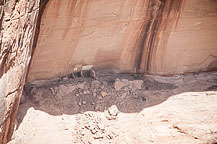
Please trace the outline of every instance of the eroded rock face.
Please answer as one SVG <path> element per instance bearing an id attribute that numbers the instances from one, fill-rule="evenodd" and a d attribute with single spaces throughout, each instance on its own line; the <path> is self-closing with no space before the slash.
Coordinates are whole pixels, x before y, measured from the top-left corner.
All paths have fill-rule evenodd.
<path id="1" fill-rule="evenodd" d="M 186 0 L 181 13 L 178 21 L 176 25 L 172 27 L 170 31 L 161 32 L 159 37 L 164 37 L 168 35 L 167 41 L 160 40 L 156 49 L 156 54 L 153 55 L 152 61 L 150 69 L 152 73 L 163 74 L 169 74 L 189 72 L 208 71 L 212 70 L 216 70 L 217 66 L 217 43 L 216 39 L 217 35 L 217 0 Z"/>
<path id="2" fill-rule="evenodd" d="M 0 36 L 0 83 L 0 140 L 0 144 L 5 144 L 10 138 L 12 134 L 14 127 L 14 122 L 22 91 L 25 80 L 27 70 L 31 57 L 31 50 L 36 26 L 37 18 L 39 10 L 39 0 L 0 0 L 0 29 L 1 27 Z"/>
<path id="3" fill-rule="evenodd" d="M 30 81 L 55 77 L 64 75 L 82 69 L 82 66 L 92 65 L 96 67 L 112 68 L 124 72 L 145 72 L 164 75 L 169 74 L 211 70 L 216 68 L 217 44 L 216 38 L 217 36 L 217 1 L 213 0 L 146 0 L 148 1 L 140 0 L 99 0 L 87 1 L 73 0 L 50 0 L 42 18 L 41 28 L 38 43 L 33 58 L 28 79 Z"/>

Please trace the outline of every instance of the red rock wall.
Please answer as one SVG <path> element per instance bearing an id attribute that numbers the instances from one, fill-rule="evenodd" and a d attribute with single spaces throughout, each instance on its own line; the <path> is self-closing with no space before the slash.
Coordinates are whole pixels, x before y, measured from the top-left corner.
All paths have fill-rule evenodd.
<path id="1" fill-rule="evenodd" d="M 152 0 L 148 1 L 140 0 L 77 0 L 73 1 L 69 0 L 50 0 L 42 18 L 40 33 L 36 49 L 33 58 L 28 78 L 29 81 L 40 79 L 45 79 L 65 75 L 79 69 L 83 66 L 92 65 L 95 67 L 100 67 L 117 70 L 121 72 L 145 72 L 157 74 L 175 74 L 189 72 L 204 71 L 216 68 L 217 42 L 217 17 L 216 13 L 217 9 L 217 0 Z"/>
<path id="2" fill-rule="evenodd" d="M 14 129 L 14 123 L 22 91 L 26 76 L 28 66 L 31 58 L 31 54 L 37 20 L 39 9 L 39 0 L 0 0 L 0 144 L 6 144 L 11 137 Z"/>
<path id="3" fill-rule="evenodd" d="M 189 72 L 208 71 L 212 70 L 216 70 L 217 66 L 217 0 L 186 0 L 184 4 L 179 18 L 176 25 L 172 26 L 169 31 L 159 33 L 160 40 L 156 49 L 156 53 L 152 56 L 152 60 L 150 68 L 150 72 L 160 74 L 173 74 Z M 168 35 L 167 39 L 163 38 Z"/>

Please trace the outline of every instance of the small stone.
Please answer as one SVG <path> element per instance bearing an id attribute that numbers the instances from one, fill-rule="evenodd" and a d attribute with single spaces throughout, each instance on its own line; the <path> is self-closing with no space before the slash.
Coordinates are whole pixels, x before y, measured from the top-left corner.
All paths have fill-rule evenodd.
<path id="1" fill-rule="evenodd" d="M 92 80 L 92 85 L 95 86 L 99 87 L 101 85 L 100 81 L 96 80 L 94 80 L 93 82 Z"/>
<path id="2" fill-rule="evenodd" d="M 77 104 L 80 106 L 83 104 L 80 102 Z"/>
<path id="3" fill-rule="evenodd" d="M 102 130 L 105 130 L 105 126 L 102 124 L 98 124 L 98 128 Z"/>
<path id="4" fill-rule="evenodd" d="M 127 87 L 132 91 L 134 90 L 134 86 L 131 84 Z"/>
<path id="5" fill-rule="evenodd" d="M 89 94 L 91 92 L 87 91 L 84 91 L 84 94 Z"/>
<path id="6" fill-rule="evenodd" d="M 123 93 L 121 96 L 121 99 L 125 99 L 127 95 L 127 93 Z"/>
<path id="7" fill-rule="evenodd" d="M 142 89 L 142 87 L 143 81 L 141 80 L 133 80 L 132 83 L 134 87 L 138 89 Z"/>
<path id="8" fill-rule="evenodd" d="M 90 71 L 90 77 L 91 77 L 97 80 L 98 79 L 96 75 L 96 73 L 92 68 Z"/>
<path id="9" fill-rule="evenodd" d="M 139 97 L 137 93 L 133 92 L 131 93 L 134 98 L 137 99 Z"/>
<path id="10" fill-rule="evenodd" d="M 19 124 L 17 119 L 15 119 L 15 125 L 14 129 L 16 130 L 17 129 Z"/>
<path id="11" fill-rule="evenodd" d="M 128 85 L 129 81 L 127 79 L 123 79 L 121 80 L 124 84 L 125 82 L 125 85 Z"/>
<path id="12" fill-rule="evenodd" d="M 111 106 L 108 110 L 109 114 L 112 116 L 117 116 L 119 111 L 116 105 Z"/>
<path id="13" fill-rule="evenodd" d="M 121 89 L 125 86 L 125 83 L 117 81 L 114 83 L 114 88 L 119 91 Z"/>
<path id="14" fill-rule="evenodd" d="M 96 105 L 95 108 L 96 111 L 100 111 L 101 110 L 101 106 L 100 105 Z"/>
<path id="15" fill-rule="evenodd" d="M 80 96 L 78 95 L 80 94 L 76 94 L 76 97 Z"/>
<path id="16" fill-rule="evenodd" d="M 105 91 L 101 92 L 101 96 L 103 97 L 107 96 L 107 92 L 103 92 Z"/>
<path id="17" fill-rule="evenodd" d="M 120 82 L 120 79 L 118 78 L 116 78 L 115 81 Z"/>
<path id="18" fill-rule="evenodd" d="M 83 102 L 81 103 L 85 105 L 87 102 L 85 101 L 81 101 Z"/>
<path id="19" fill-rule="evenodd" d="M 50 90 L 52 94 L 55 94 L 55 89 L 51 87 Z"/>
<path id="20" fill-rule="evenodd" d="M 126 88 L 125 86 L 124 91 L 128 91 L 129 90 L 127 86 Z"/>
<path id="21" fill-rule="evenodd" d="M 84 89 L 85 85 L 83 84 L 78 84 L 77 87 L 81 89 Z"/>

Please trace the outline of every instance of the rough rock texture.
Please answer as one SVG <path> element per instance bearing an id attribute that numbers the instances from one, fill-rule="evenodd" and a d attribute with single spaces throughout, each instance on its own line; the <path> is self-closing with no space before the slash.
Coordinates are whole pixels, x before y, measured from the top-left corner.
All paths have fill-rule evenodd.
<path id="1" fill-rule="evenodd" d="M 42 79 L 65 75 L 74 71 L 81 70 L 83 66 L 88 66 L 112 68 L 119 71 L 130 72 L 146 72 L 158 74 L 171 74 L 188 72 L 212 70 L 217 67 L 217 43 L 216 39 L 217 35 L 217 0 L 145 0 L 94 0 L 90 1 L 78 0 L 50 0 L 42 18 L 41 28 L 38 43 L 35 51 L 28 78 L 29 82 L 38 79 Z"/>
<path id="2" fill-rule="evenodd" d="M 171 74 L 195 71 L 212 70 L 217 67 L 217 43 L 216 39 L 217 35 L 217 0 L 211 0 L 123 0 L 50 0 L 43 15 L 42 14 L 44 7 L 48 0 L 0 0 L 0 127 L 0 143 L 6 143 L 11 137 L 14 127 L 14 120 L 28 69 L 32 54 L 34 56 L 32 61 L 28 79 L 30 81 L 60 76 L 65 75 L 72 72 L 89 69 L 92 65 L 100 68 L 104 67 L 126 72 L 146 72 L 160 74 Z M 101 94 L 106 97 L 105 93 Z"/>
<path id="3" fill-rule="evenodd" d="M 172 28 L 170 33 L 166 32 L 161 32 L 162 37 L 165 37 L 168 33 L 169 35 L 165 42 L 161 40 L 158 44 L 157 52 L 152 59 L 153 61 L 150 69 L 153 73 L 164 74 L 168 74 L 188 72 L 205 71 L 216 70 L 217 66 L 217 39 L 216 41 L 217 33 L 217 0 L 186 0 L 184 7 L 182 11 L 176 27 Z"/>
<path id="4" fill-rule="evenodd" d="M 27 68 L 29 64 L 31 56 L 31 51 L 37 18 L 39 10 L 39 0 L 0 0 L 0 144 L 4 144 L 9 140 L 12 135 L 14 128 L 14 122 L 16 115 L 17 110 L 26 76 Z"/>
<path id="5" fill-rule="evenodd" d="M 167 77 L 148 75 L 144 76 L 133 74 L 101 74 L 97 73 L 98 81 L 87 77 L 83 78 L 79 77 L 66 79 L 66 78 L 40 82 L 35 82 L 29 86 L 29 89 L 24 89 L 25 100 L 20 106 L 17 116 L 18 125 L 10 144 L 73 144 L 166 144 L 216 144 L 217 140 L 217 72 L 195 74 L 179 75 L 171 77 Z M 125 87 L 120 90 L 115 89 L 114 84 L 119 81 L 126 83 Z M 108 93 L 103 98 L 102 93 Z M 142 80 L 142 86 L 138 86 Z"/>

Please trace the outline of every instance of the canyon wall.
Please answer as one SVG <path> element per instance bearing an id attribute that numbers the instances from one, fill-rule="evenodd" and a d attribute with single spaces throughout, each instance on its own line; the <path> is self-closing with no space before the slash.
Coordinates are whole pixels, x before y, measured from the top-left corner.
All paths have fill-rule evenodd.
<path id="1" fill-rule="evenodd" d="M 39 9 L 39 0 L 0 0 L 0 144 L 6 144 L 10 139 L 13 133 L 16 114 L 21 96 L 23 87 L 25 82 L 26 75 L 28 67 L 31 58 L 32 52 L 31 54 L 32 48 Z"/>
<path id="2" fill-rule="evenodd" d="M 97 69 L 98 68 L 111 69 L 118 72 L 131 72 L 159 74 L 165 75 L 191 72 L 215 70 L 217 67 L 217 0 L 48 0 L 0 0 L 0 103 L 0 143 L 6 143 L 11 137 L 14 127 L 14 122 L 22 91 L 27 75 L 30 82 L 39 79 L 47 79 L 62 76 L 92 66 Z"/>
<path id="3" fill-rule="evenodd" d="M 164 75 L 211 70 L 217 67 L 217 1 L 215 0 L 118 0 L 54 0 L 50 0 L 42 18 L 41 27 L 37 45 L 32 60 L 28 78 L 29 82 L 39 79 L 45 79 L 68 74 L 75 71 L 81 70 L 83 66 L 92 66 L 98 68 L 103 68 L 112 69 L 121 72 L 145 72 Z"/>
<path id="4" fill-rule="evenodd" d="M 207 71 L 216 70 L 217 66 L 217 0 L 186 0 L 179 18 L 178 22 L 174 28 L 169 31 L 169 38 L 165 41 L 160 41 L 158 44 L 157 51 L 162 51 L 157 53 L 152 60 L 153 62 L 151 66 L 151 72 L 159 74 L 171 74 L 189 72 Z M 163 37 L 167 34 L 162 32 L 159 36 Z"/>

